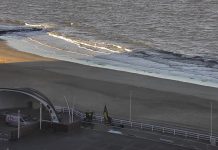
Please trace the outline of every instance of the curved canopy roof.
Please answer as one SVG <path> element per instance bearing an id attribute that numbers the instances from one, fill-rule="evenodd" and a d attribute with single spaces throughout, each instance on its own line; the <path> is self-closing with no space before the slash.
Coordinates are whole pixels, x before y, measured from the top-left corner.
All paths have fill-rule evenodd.
<path id="1" fill-rule="evenodd" d="M 35 100 L 39 101 L 49 112 L 51 117 L 51 121 L 54 122 L 59 123 L 59 119 L 57 115 L 56 111 L 52 103 L 45 95 L 38 91 L 34 89 L 28 88 L 21 88 L 17 89 L 11 88 L 0 88 L 0 92 L 14 92 L 19 93 L 30 96 L 31 97 Z"/>

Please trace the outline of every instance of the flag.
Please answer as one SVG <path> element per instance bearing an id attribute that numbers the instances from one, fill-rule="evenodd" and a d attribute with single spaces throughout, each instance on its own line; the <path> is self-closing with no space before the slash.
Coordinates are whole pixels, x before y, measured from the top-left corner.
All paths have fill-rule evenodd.
<path id="1" fill-rule="evenodd" d="M 108 111 L 106 105 L 105 105 L 103 114 L 104 118 L 104 120 L 108 122 L 109 118 Z"/>
<path id="2" fill-rule="evenodd" d="M 103 114 L 105 123 L 108 124 L 112 125 L 111 124 L 112 122 L 112 118 L 109 116 L 108 111 L 106 105 L 105 105 Z"/>

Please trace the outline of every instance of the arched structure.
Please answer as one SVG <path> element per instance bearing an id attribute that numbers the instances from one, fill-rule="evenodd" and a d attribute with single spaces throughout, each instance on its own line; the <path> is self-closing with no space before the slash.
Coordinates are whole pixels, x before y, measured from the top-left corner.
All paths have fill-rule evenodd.
<path id="1" fill-rule="evenodd" d="M 44 95 L 38 91 L 34 89 L 28 88 L 21 88 L 17 89 L 9 88 L 0 88 L 0 92 L 12 92 L 19 93 L 30 96 L 31 97 L 38 101 L 48 110 L 51 117 L 51 121 L 57 123 L 59 123 L 59 119 L 55 109 L 53 105 L 49 99 Z"/>

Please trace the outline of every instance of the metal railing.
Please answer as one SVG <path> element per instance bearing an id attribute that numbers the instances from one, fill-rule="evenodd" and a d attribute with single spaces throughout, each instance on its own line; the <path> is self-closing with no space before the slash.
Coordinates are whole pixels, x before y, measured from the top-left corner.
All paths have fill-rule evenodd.
<path id="1" fill-rule="evenodd" d="M 3 150 L 9 150 L 10 146 L 9 142 L 10 134 L 4 131 L 0 131 L 0 149 Z"/>
<path id="2" fill-rule="evenodd" d="M 0 141 L 0 149 L 3 150 L 9 150 L 11 146 L 10 145 L 9 141 L 1 140 Z"/>
<path id="3" fill-rule="evenodd" d="M 121 126 L 121 125 L 126 128 L 138 129 L 143 130 L 149 131 L 176 136 L 198 140 L 208 142 L 210 142 L 211 138 L 215 139 L 216 141 L 217 144 L 218 142 L 218 136 L 212 136 L 208 134 L 203 133 L 199 133 L 192 131 L 184 129 L 167 127 L 165 126 L 161 126 L 152 124 L 148 124 L 139 122 L 126 120 L 124 119 L 112 118 L 112 124 L 115 126 Z M 103 116 L 98 114 L 95 114 L 94 113 L 92 122 L 100 124 L 104 124 L 104 118 Z M 82 120 L 84 120 L 86 114 L 74 108 L 73 111 L 74 115 L 78 117 Z M 66 107 L 55 106 L 55 109 L 59 112 L 69 112 L 68 108 Z"/>

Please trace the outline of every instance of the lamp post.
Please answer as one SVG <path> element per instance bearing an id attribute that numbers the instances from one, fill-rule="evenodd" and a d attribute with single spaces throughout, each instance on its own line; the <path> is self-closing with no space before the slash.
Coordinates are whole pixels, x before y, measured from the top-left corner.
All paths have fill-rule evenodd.
<path id="1" fill-rule="evenodd" d="M 213 137 L 213 105 L 214 104 L 210 103 L 210 144 L 214 146 L 216 146 L 216 139 L 217 138 Z"/>
<path id="2" fill-rule="evenodd" d="M 20 138 L 20 110 L 18 110 L 18 118 L 17 116 L 18 120 L 18 126 L 17 135 L 18 141 Z"/>
<path id="3" fill-rule="evenodd" d="M 211 138 L 213 135 L 213 130 L 212 132 L 213 128 L 213 109 L 212 111 L 213 107 L 213 105 L 214 104 L 210 103 L 211 108 L 210 106 L 211 109 L 210 114 L 210 132 Z"/>
<path id="4" fill-rule="evenodd" d="M 129 98 L 130 98 L 129 105 L 129 120 L 131 123 L 132 119 L 132 91 L 130 91 Z"/>

